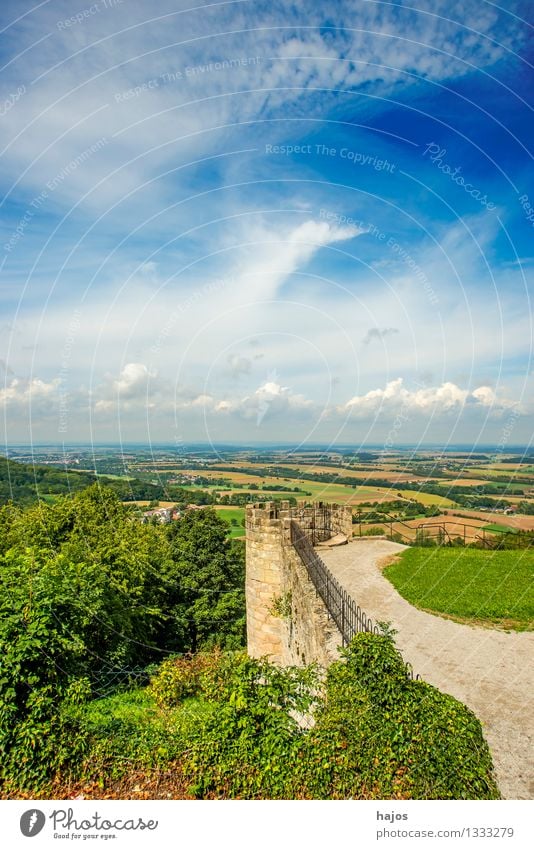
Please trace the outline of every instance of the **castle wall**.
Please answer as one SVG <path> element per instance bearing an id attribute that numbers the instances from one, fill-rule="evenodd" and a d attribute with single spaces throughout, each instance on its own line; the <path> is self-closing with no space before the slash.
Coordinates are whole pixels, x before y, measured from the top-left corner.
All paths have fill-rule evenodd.
<path id="1" fill-rule="evenodd" d="M 304 529 L 321 529 L 327 521 L 333 534 L 342 533 L 348 536 L 352 534 L 352 518 L 350 508 L 318 503 L 313 505 L 299 504 L 297 508 L 290 508 L 288 502 L 281 501 L 247 506 L 246 523 L 246 591 L 247 613 L 247 645 L 249 654 L 255 657 L 269 656 L 271 660 L 285 666 L 307 664 L 315 662 L 327 667 L 337 656 L 337 648 L 341 643 L 341 635 L 329 617 L 323 602 L 318 595 L 297 552 L 291 542 L 290 529 L 292 518 Z"/>

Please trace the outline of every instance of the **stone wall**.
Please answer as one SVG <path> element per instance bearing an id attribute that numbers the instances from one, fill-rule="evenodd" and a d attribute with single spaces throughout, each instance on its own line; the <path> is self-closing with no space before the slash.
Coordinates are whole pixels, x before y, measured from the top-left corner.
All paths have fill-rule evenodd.
<path id="1" fill-rule="evenodd" d="M 352 533 L 352 517 L 350 508 L 344 506 L 300 503 L 296 508 L 290 508 L 287 501 L 251 505 L 246 512 L 246 572 L 247 640 L 249 654 L 255 657 L 269 656 L 271 660 L 282 665 L 304 665 L 315 661 L 326 667 L 335 658 L 342 637 L 331 620 L 321 599 L 317 595 L 306 569 L 291 542 L 290 531 L 291 519 L 295 520 L 305 529 L 322 529 L 327 521 L 334 534 L 343 533 L 349 537 Z"/>

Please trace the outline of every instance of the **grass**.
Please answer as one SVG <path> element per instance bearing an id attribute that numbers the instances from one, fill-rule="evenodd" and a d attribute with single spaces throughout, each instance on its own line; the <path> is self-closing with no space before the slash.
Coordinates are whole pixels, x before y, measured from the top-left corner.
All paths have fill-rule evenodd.
<path id="1" fill-rule="evenodd" d="M 489 551 L 457 548 L 413 548 L 405 550 L 396 561 L 385 567 L 384 573 L 404 598 L 417 607 L 465 621 L 517 630 L 534 629 L 534 551 Z"/>
<path id="2" fill-rule="evenodd" d="M 508 525 L 501 524 L 497 523 L 491 523 L 483 526 L 482 530 L 488 531 L 513 533 L 517 533 L 517 529 L 513 528 Z"/>
<path id="3" fill-rule="evenodd" d="M 245 514 L 245 510 L 244 508 L 220 505 L 222 506 L 216 506 L 215 508 L 220 517 L 226 521 L 230 527 L 230 531 L 229 534 L 230 538 L 242 537 L 245 536 L 245 529 L 241 522 Z M 231 525 L 232 519 L 237 520 L 237 525 Z"/>
<path id="4" fill-rule="evenodd" d="M 340 484 L 303 481 L 296 481 L 295 484 L 312 493 L 311 500 L 319 500 L 327 502 L 354 503 L 361 501 L 379 501 L 386 500 L 393 497 L 392 491 L 396 491 L 394 487 L 390 490 L 385 488 L 381 488 L 370 486 L 364 486 L 352 487 Z"/>

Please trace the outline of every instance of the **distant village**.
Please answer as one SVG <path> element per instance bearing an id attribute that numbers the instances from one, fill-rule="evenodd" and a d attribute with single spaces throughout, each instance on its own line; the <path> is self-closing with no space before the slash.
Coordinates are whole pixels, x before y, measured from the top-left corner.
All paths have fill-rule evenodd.
<path id="1" fill-rule="evenodd" d="M 168 524 L 181 518 L 184 512 L 204 509 L 204 506 L 192 504 L 188 504 L 185 508 L 179 508 L 175 506 L 169 507 L 163 507 L 151 509 L 144 512 L 141 518 L 141 523 L 146 523 L 152 520 L 162 524 Z"/>

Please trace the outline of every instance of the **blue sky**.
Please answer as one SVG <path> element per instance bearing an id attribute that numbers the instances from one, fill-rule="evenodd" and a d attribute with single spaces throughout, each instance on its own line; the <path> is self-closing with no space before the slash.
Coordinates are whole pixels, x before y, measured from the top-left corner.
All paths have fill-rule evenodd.
<path id="1" fill-rule="evenodd" d="M 532 287 L 534 207 L 529 3 L 509 2 L 506 9 L 485 1 L 400 3 L 366 0 L 316 3 L 229 2 L 197 5 L 165 0 L 156 7 L 144 0 L 3 3 L 0 40 L 2 220 L 0 238 L 1 324 L 0 393 L 5 441 L 151 440 L 176 442 L 222 440 L 369 443 L 458 442 L 529 443 L 532 435 Z"/>

